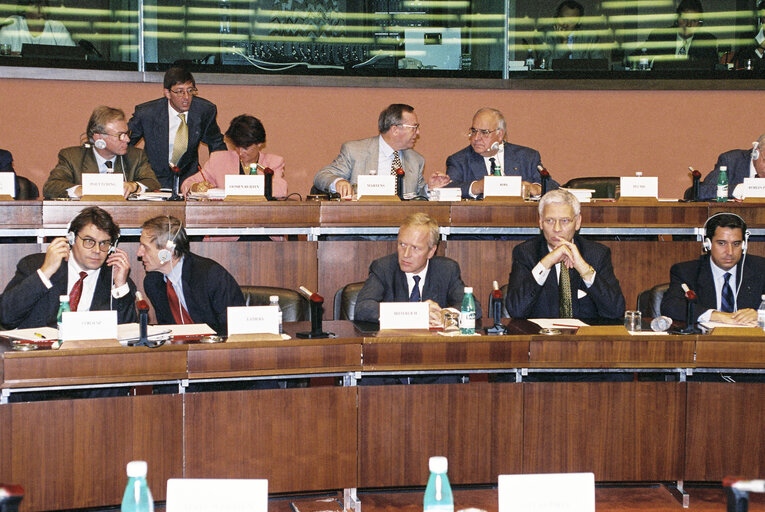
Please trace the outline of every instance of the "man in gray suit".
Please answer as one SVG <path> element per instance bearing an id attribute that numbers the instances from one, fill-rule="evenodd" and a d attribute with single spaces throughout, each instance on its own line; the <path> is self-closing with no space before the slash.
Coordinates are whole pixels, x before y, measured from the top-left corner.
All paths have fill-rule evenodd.
<path id="1" fill-rule="evenodd" d="M 403 193 L 424 196 L 427 191 L 423 175 L 424 157 L 412 149 L 419 134 L 419 122 L 412 106 L 404 104 L 391 104 L 381 112 L 378 121 L 379 136 L 344 143 L 339 154 L 332 163 L 321 169 L 314 178 L 314 186 L 323 191 L 337 193 L 342 197 L 350 198 L 353 193 L 352 185 L 357 183 L 357 176 L 361 174 L 389 174 L 394 169 L 400 167 L 404 170 Z M 449 177 L 435 173 L 427 183 L 430 188 L 442 187 L 449 183 Z"/>

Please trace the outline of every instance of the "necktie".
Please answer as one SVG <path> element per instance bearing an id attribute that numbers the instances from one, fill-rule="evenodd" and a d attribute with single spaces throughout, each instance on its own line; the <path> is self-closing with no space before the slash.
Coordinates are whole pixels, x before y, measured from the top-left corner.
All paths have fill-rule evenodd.
<path id="1" fill-rule="evenodd" d="M 687 54 L 686 43 L 687 42 L 683 42 L 679 50 L 678 55 L 684 56 Z"/>
<path id="2" fill-rule="evenodd" d="M 732 290 L 729 281 L 731 275 L 728 271 L 724 275 L 725 282 L 724 283 L 721 292 L 721 311 L 724 312 L 730 313 L 734 312 L 734 298 Z"/>
<path id="3" fill-rule="evenodd" d="M 69 295 L 69 299 L 70 307 L 71 311 L 76 312 L 81 298 L 84 278 L 87 277 L 87 272 L 81 271 L 79 274 L 80 278 L 74 285 Z"/>
<path id="4" fill-rule="evenodd" d="M 559 314 L 560 318 L 573 318 L 570 278 L 569 270 L 562 262 L 560 265 L 559 296 Z"/>
<path id="5" fill-rule="evenodd" d="M 113 162 L 110 160 L 108 160 L 104 162 L 104 163 L 106 167 L 106 173 L 112 173 L 113 171 Z"/>
<path id="6" fill-rule="evenodd" d="M 489 158 L 489 159 L 491 170 L 491 175 L 497 176 L 501 176 L 502 175 L 501 170 L 497 164 L 495 159 L 496 158 L 493 157 Z"/>
<path id="7" fill-rule="evenodd" d="M 419 282 L 421 278 L 420 276 L 413 276 L 414 283 L 414 287 L 413 287 L 409 298 L 409 302 L 421 302 L 421 296 L 419 286 Z"/>
<path id="8" fill-rule="evenodd" d="M 171 281 L 168 278 L 166 282 L 167 286 L 167 292 L 168 300 L 172 315 L 176 324 L 183 324 L 187 321 L 191 324 L 191 319 L 189 314 L 184 307 L 181 306 L 179 297 L 178 296 Z"/>
<path id="9" fill-rule="evenodd" d="M 397 175 L 397 170 L 403 167 L 400 158 L 398 150 L 393 150 L 393 158 L 391 168 L 391 173 L 395 178 Z M 396 180 L 396 194 L 398 194 L 398 180 Z"/>
<path id="10" fill-rule="evenodd" d="M 188 126 L 187 126 L 184 113 L 179 113 L 178 116 L 180 118 L 181 122 L 176 133 L 171 160 L 175 165 L 178 165 L 180 159 L 187 150 L 188 142 Z"/>

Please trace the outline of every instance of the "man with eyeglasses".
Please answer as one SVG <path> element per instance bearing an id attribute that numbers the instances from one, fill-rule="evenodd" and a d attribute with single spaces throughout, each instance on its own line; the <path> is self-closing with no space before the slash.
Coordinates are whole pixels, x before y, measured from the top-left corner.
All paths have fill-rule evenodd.
<path id="1" fill-rule="evenodd" d="M 413 107 L 405 104 L 391 104 L 380 113 L 378 120 L 379 136 L 347 142 L 342 145 L 340 153 L 333 162 L 318 171 L 314 179 L 314 186 L 321 191 L 339 194 L 343 198 L 350 198 L 353 193 L 353 187 L 357 182 L 358 175 L 367 174 L 395 174 L 396 168 L 402 168 L 405 173 L 403 182 L 404 194 L 425 196 L 427 191 L 423 171 L 425 161 L 423 156 L 412 149 L 419 134 L 419 123 Z M 428 181 L 428 187 L 433 188 L 445 186 L 449 181 L 449 177 L 436 173 Z"/>
<path id="2" fill-rule="evenodd" d="M 580 202 L 569 192 L 558 188 L 545 194 L 538 205 L 541 234 L 514 247 L 506 301 L 507 310 L 512 318 L 569 318 L 592 319 L 601 318 L 614 319 L 623 317 L 625 309 L 625 300 L 613 270 L 610 249 L 602 244 L 585 239 L 576 234 L 581 226 Z"/>
<path id="3" fill-rule="evenodd" d="M 6 328 L 29 328 L 45 326 L 56 327 L 60 295 L 69 295 L 71 310 L 76 311 L 117 310 L 119 323 L 135 322 L 137 318 L 134 306 L 136 287 L 129 277 L 130 265 L 128 255 L 116 246 L 120 231 L 109 213 L 99 207 L 89 207 L 82 210 L 71 222 L 67 236 L 53 239 L 45 252 L 28 255 L 19 261 L 15 274 L 0 297 L 0 323 Z"/>
<path id="4" fill-rule="evenodd" d="M 152 167 L 163 188 L 173 188 L 173 174 L 170 165 L 177 166 L 180 171 L 179 176 L 180 184 L 186 178 L 198 171 L 198 150 L 200 142 L 205 143 L 210 152 L 227 150 L 217 122 L 217 107 L 208 100 L 198 97 L 194 78 L 190 72 L 180 67 L 172 67 L 165 73 L 163 83 L 165 97 L 137 105 L 128 125 L 130 129 L 130 144 L 134 145 L 143 139 L 145 149 Z"/>
<path id="5" fill-rule="evenodd" d="M 82 197 L 82 173 L 110 173 L 114 172 L 123 174 L 123 192 L 125 197 L 133 193 L 159 189 L 159 184 L 144 151 L 138 148 L 128 146 L 129 135 L 123 110 L 100 105 L 91 114 L 86 130 L 87 142 L 81 146 L 70 147 L 60 150 L 58 157 L 58 163 L 52 171 L 43 187 L 43 194 L 46 199 L 51 199 L 61 197 L 78 198 Z"/>
<path id="6" fill-rule="evenodd" d="M 503 114 L 499 111 L 491 108 L 480 108 L 473 117 L 471 128 L 466 132 L 471 145 L 446 158 L 446 173 L 451 179 L 450 187 L 458 187 L 462 189 L 462 198 L 481 198 L 484 190 L 484 177 L 489 175 L 522 176 L 522 190 L 524 197 L 541 195 L 541 188 L 538 167 L 542 162 L 539 152 L 530 148 L 505 142 L 506 124 Z M 559 184 L 550 178 L 547 190 L 558 188 Z"/>

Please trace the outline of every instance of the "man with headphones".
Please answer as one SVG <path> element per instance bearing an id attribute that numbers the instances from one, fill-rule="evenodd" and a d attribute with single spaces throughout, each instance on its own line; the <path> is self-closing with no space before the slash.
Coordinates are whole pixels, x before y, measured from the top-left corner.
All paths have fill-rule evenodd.
<path id="1" fill-rule="evenodd" d="M 670 272 L 670 286 L 663 298 L 661 305 L 661 313 L 678 321 L 686 321 L 686 302 L 683 283 L 698 296 L 695 312 L 697 322 L 711 321 L 734 324 L 757 325 L 757 309 L 765 292 L 765 258 L 746 254 L 749 235 L 745 222 L 740 216 L 730 213 L 719 213 L 710 217 L 704 225 L 705 235 L 703 245 L 705 252 L 699 259 L 672 265 Z"/>
<path id="2" fill-rule="evenodd" d="M 744 178 L 753 177 L 765 178 L 765 133 L 752 143 L 752 149 L 736 149 L 720 154 L 714 168 L 699 186 L 699 200 L 715 200 L 717 192 L 717 182 L 721 166 L 727 166 L 728 184 L 728 198 L 742 198 Z"/>
<path id="3" fill-rule="evenodd" d="M 187 235 L 179 219 L 171 216 L 159 216 L 143 222 L 137 256 L 142 262 L 145 270 L 144 289 L 155 310 L 158 324 L 176 324 L 205 323 L 219 333 L 225 335 L 227 331 L 227 307 L 245 305 L 241 289 L 231 274 L 215 261 L 191 253 Z"/>
<path id="4" fill-rule="evenodd" d="M 58 163 L 52 171 L 43 187 L 43 194 L 46 199 L 51 199 L 61 197 L 78 198 L 82 196 L 82 173 L 122 173 L 124 180 L 123 185 L 125 198 L 132 193 L 159 189 L 160 185 L 143 150 L 128 145 L 129 134 L 124 112 L 119 109 L 99 105 L 92 113 L 86 129 L 87 142 L 81 146 L 70 147 L 60 150 L 58 157 Z"/>
<path id="5" fill-rule="evenodd" d="M 72 311 L 117 310 L 119 324 L 138 321 L 134 307 L 136 287 L 129 277 L 130 265 L 127 253 L 115 247 L 119 236 L 119 228 L 107 211 L 97 207 L 84 208 L 72 221 L 66 237 L 59 237 L 52 240 L 45 253 L 27 255 L 18 262 L 16 273 L 0 297 L 0 323 L 6 328 L 29 328 L 45 326 L 56 327 L 60 295 L 69 295 Z"/>

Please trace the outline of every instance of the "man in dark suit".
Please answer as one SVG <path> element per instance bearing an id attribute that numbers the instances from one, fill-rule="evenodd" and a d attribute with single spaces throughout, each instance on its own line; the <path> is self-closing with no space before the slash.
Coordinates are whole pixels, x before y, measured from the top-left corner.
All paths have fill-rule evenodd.
<path id="1" fill-rule="evenodd" d="M 736 187 L 743 184 L 744 179 L 750 177 L 765 177 L 765 133 L 753 143 L 753 149 L 741 149 L 731 150 L 720 154 L 714 168 L 701 183 L 699 189 L 699 200 L 714 200 L 717 196 L 717 182 L 722 165 L 727 167 L 728 187 L 728 198 L 742 198 L 743 194 L 742 187 L 737 192 Z"/>
<path id="2" fill-rule="evenodd" d="M 26 328 L 57 325 L 57 314 L 60 295 L 70 295 L 70 306 L 73 311 L 108 310 L 117 310 L 119 323 L 135 322 L 135 286 L 128 276 L 130 268 L 129 258 L 125 252 L 116 248 L 116 242 L 119 237 L 119 229 L 108 212 L 97 207 L 90 207 L 83 210 L 72 220 L 67 237 L 54 238 L 45 252 L 26 256 L 18 263 L 16 273 L 0 297 L 0 323 L 7 328 Z"/>
<path id="3" fill-rule="evenodd" d="M 462 188 L 462 198 L 477 198 L 483 195 L 484 177 L 493 174 L 493 169 L 497 168 L 502 175 L 510 176 L 517 175 L 522 177 L 523 196 L 528 197 L 541 195 L 541 188 L 538 167 L 541 163 L 540 153 L 533 149 L 505 142 L 506 124 L 503 114 L 497 110 L 489 108 L 482 108 L 474 115 L 468 135 L 470 142 L 469 146 L 450 156 L 446 160 L 447 174 L 452 182 L 447 186 Z M 558 184 L 551 179 L 548 183 L 548 189 L 558 188 Z"/>
<path id="4" fill-rule="evenodd" d="M 159 216 L 143 222 L 138 255 L 147 273 L 144 282 L 144 289 L 154 308 L 158 324 L 176 324 L 205 323 L 220 334 L 227 334 L 227 306 L 245 306 L 241 289 L 231 274 L 215 261 L 191 253 L 187 235 L 179 219 L 171 216 Z"/>
<path id="5" fill-rule="evenodd" d="M 51 172 L 43 187 L 43 194 L 46 199 L 61 197 L 80 198 L 82 194 L 82 173 L 122 173 L 124 178 L 123 191 L 125 198 L 132 193 L 159 189 L 159 184 L 144 151 L 138 148 L 128 146 L 128 129 L 123 110 L 100 105 L 93 111 L 86 129 L 87 143 L 81 146 L 76 146 L 63 149 L 59 152 L 57 165 Z"/>
<path id="6" fill-rule="evenodd" d="M 765 290 L 765 258 L 746 254 L 748 234 L 746 224 L 740 216 L 730 213 L 718 213 L 709 218 L 705 224 L 704 254 L 699 259 L 672 265 L 670 272 L 670 286 L 663 298 L 661 305 L 662 314 L 679 321 L 686 321 L 686 298 L 681 285 L 685 284 L 696 293 L 698 300 L 694 310 L 695 322 L 713 321 L 726 323 L 755 325 L 757 321 L 757 310 Z"/>
<path id="7" fill-rule="evenodd" d="M 15 172 L 12 164 L 13 160 L 12 154 L 8 151 L 0 148 L 0 172 Z"/>
<path id="8" fill-rule="evenodd" d="M 647 55 L 653 59 L 655 68 L 658 62 L 663 67 L 670 67 L 675 64 L 689 63 L 691 66 L 711 70 L 718 63 L 717 40 L 712 34 L 699 30 L 699 28 L 703 22 L 703 8 L 700 0 L 682 0 L 676 9 L 677 17 L 675 24 L 671 27 L 666 29 L 658 29 L 651 32 L 642 47 L 647 50 Z"/>
<path id="9" fill-rule="evenodd" d="M 585 319 L 604 318 L 613 319 L 622 317 L 625 310 L 625 300 L 618 281 L 613 272 L 610 250 L 604 245 L 584 239 L 576 234 L 581 225 L 580 203 L 570 192 L 560 189 L 546 193 L 539 203 L 539 223 L 542 234 L 524 242 L 514 248 L 506 302 L 508 312 L 512 318 L 558 318 L 569 317 Z"/>
<path id="10" fill-rule="evenodd" d="M 179 180 L 181 184 L 184 179 L 198 171 L 198 149 L 200 142 L 207 144 L 210 152 L 219 151 L 227 149 L 216 120 L 217 114 L 217 107 L 209 101 L 198 97 L 194 79 L 191 73 L 181 67 L 173 67 L 166 72 L 164 78 L 164 98 L 147 102 L 136 106 L 133 115 L 128 124 L 130 129 L 130 144 L 135 145 L 142 137 L 151 166 L 163 188 L 173 188 L 173 174 L 170 167 L 170 162 L 180 169 Z"/>
<path id="11" fill-rule="evenodd" d="M 388 302 L 425 301 L 430 305 L 430 325 L 441 324 L 441 309 L 448 307 L 461 308 L 465 285 L 461 278 L 459 264 L 448 258 L 435 256 L 439 235 L 439 226 L 433 218 L 423 213 L 416 213 L 407 217 L 399 229 L 398 237 L 397 252 L 374 261 L 369 267 L 369 276 L 358 296 L 355 309 L 355 319 L 363 321 L 379 321 L 379 302 Z M 481 317 L 480 303 L 476 299 L 476 319 Z"/>

